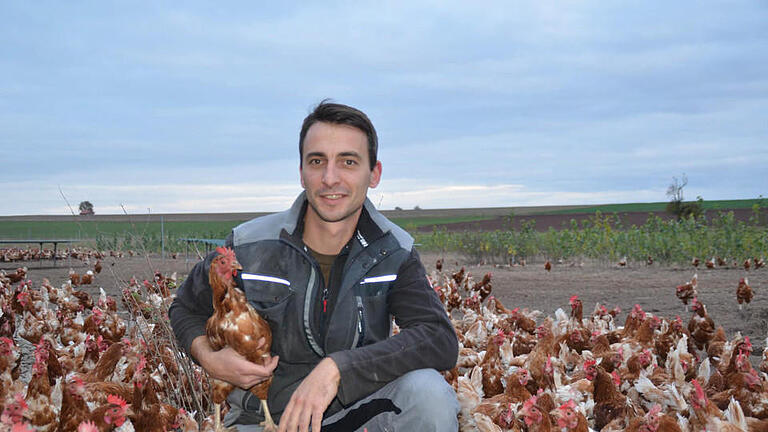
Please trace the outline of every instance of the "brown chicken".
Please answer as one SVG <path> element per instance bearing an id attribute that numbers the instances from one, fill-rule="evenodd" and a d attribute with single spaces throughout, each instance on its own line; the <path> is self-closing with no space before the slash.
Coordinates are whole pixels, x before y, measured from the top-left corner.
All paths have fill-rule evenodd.
<path id="1" fill-rule="evenodd" d="M 593 396 L 595 404 L 593 411 L 595 418 L 595 427 L 598 431 L 615 419 L 620 419 L 626 416 L 627 412 L 627 397 L 622 394 L 617 388 L 613 377 L 604 370 L 601 366 L 597 366 L 595 360 L 588 360 L 584 363 L 583 368 L 587 378 L 594 383 Z"/>
<path id="2" fill-rule="evenodd" d="M 508 376 L 506 380 L 507 386 L 503 394 L 499 394 L 493 397 L 485 399 L 475 408 L 474 412 L 483 414 L 489 417 L 498 426 L 509 429 L 516 423 L 514 406 L 521 404 L 530 399 L 532 395 L 525 387 L 530 377 L 529 373 L 524 368 L 520 368 Z"/>
<path id="3" fill-rule="evenodd" d="M 215 250 L 219 253 L 210 264 L 209 281 L 212 290 L 214 313 L 207 321 L 206 332 L 212 349 L 217 350 L 229 346 L 250 361 L 259 364 L 264 364 L 269 357 L 271 345 L 271 331 L 267 322 L 261 318 L 248 302 L 243 291 L 236 287 L 235 276 L 242 267 L 237 261 L 233 249 L 219 247 Z M 212 398 L 216 406 L 216 426 L 220 425 L 220 406 L 235 385 L 214 379 L 212 389 L 213 393 Z M 271 382 L 271 378 L 252 387 L 250 391 L 260 399 L 266 416 L 265 430 L 276 429 L 267 406 L 267 393 Z"/>
<path id="4" fill-rule="evenodd" d="M 53 431 L 58 425 L 59 410 L 53 400 L 52 387 L 48 369 L 49 354 L 45 340 L 41 340 L 35 350 L 35 362 L 33 366 L 33 375 L 27 388 L 26 399 L 29 409 L 28 418 L 31 424 L 40 430 L 49 431 Z"/>
<path id="5" fill-rule="evenodd" d="M 644 417 L 636 417 L 630 420 L 625 432 L 683 432 L 676 419 L 667 414 L 661 414 L 661 405 L 655 403 Z"/>
<path id="6" fill-rule="evenodd" d="M 573 400 L 569 400 L 556 409 L 551 411 L 550 414 L 555 418 L 557 425 L 561 431 L 574 432 L 588 432 L 589 430 L 587 421 L 584 415 L 576 409 L 576 405 Z"/>
<path id="7" fill-rule="evenodd" d="M 741 278 L 737 287 L 736 294 L 738 305 L 739 310 L 742 310 L 742 303 L 749 304 L 753 297 L 753 293 L 751 288 L 748 283 L 748 278 Z"/>
<path id="8" fill-rule="evenodd" d="M 485 396 L 489 398 L 504 392 L 504 387 L 502 383 L 502 377 L 504 373 L 504 369 L 501 363 L 499 348 L 505 340 L 505 336 L 503 330 L 499 330 L 496 334 L 489 337 L 487 342 L 486 353 L 480 365 L 482 369 L 482 377 L 483 389 Z"/>
<path id="9" fill-rule="evenodd" d="M 713 256 L 712 258 L 704 262 L 707 269 L 714 269 L 715 267 L 715 259 Z"/>
<path id="10" fill-rule="evenodd" d="M 697 274 L 694 274 L 691 280 L 687 283 L 680 285 L 676 286 L 676 295 L 682 302 L 686 306 L 686 310 L 689 301 L 693 298 L 697 296 Z"/>
<path id="11" fill-rule="evenodd" d="M 114 430 L 114 428 L 122 426 L 128 420 L 128 416 L 132 413 L 130 406 L 124 399 L 114 395 L 109 395 L 107 399 L 107 403 L 98 407 L 92 411 L 89 418 L 90 422 L 95 425 L 97 430 L 101 432 L 110 431 Z"/>
<path id="12" fill-rule="evenodd" d="M 80 284 L 80 278 L 82 277 L 71 268 L 69 272 L 69 277 L 70 283 L 74 286 L 76 286 Z"/>
<path id="13" fill-rule="evenodd" d="M 526 425 L 529 432 L 546 432 L 554 430 L 549 415 L 548 416 L 549 410 L 544 410 L 539 406 L 537 404 L 538 400 L 538 396 L 533 396 L 525 402 L 522 408 L 518 411 L 518 415 L 522 418 Z"/>
<path id="14" fill-rule="evenodd" d="M 92 284 L 93 280 L 93 272 L 89 269 L 86 273 L 81 276 L 80 284 L 83 285 L 87 285 Z"/>
<path id="15" fill-rule="evenodd" d="M 688 329 L 698 350 L 706 350 L 709 344 L 714 337 L 715 331 L 714 321 L 708 316 L 705 305 L 699 302 L 695 296 L 691 305 L 693 313 L 688 325 Z"/>
<path id="16" fill-rule="evenodd" d="M 547 260 L 544 265 L 545 270 L 549 272 L 552 268 L 552 265 L 550 261 L 548 260 Z"/>
<path id="17" fill-rule="evenodd" d="M 86 421 L 90 415 L 90 411 L 84 398 L 86 391 L 85 383 L 78 376 L 74 375 L 65 380 L 62 386 L 62 402 L 59 423 L 57 430 L 59 432 L 65 432 L 75 430 L 80 423 Z"/>
<path id="18" fill-rule="evenodd" d="M 712 430 L 711 425 L 714 421 L 723 419 L 722 412 L 711 402 L 697 380 L 692 380 L 694 388 L 691 392 L 690 398 L 691 406 L 693 410 L 693 414 L 690 419 L 692 430 Z"/>
<path id="19" fill-rule="evenodd" d="M 472 292 L 479 294 L 481 304 L 489 296 L 492 290 L 492 286 L 491 282 L 492 274 L 490 273 L 486 273 L 482 280 L 476 283 L 472 287 Z"/>
<path id="20" fill-rule="evenodd" d="M 21 268 L 17 268 L 16 272 L 15 273 L 11 273 L 5 274 L 5 277 L 9 279 L 11 284 L 17 283 L 18 282 L 25 278 L 27 273 L 27 269 L 28 268 L 25 267 Z"/>

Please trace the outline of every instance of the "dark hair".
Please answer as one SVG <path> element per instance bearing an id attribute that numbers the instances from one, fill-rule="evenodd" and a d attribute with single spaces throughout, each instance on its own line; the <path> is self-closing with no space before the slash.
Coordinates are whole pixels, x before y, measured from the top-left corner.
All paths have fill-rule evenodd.
<path id="1" fill-rule="evenodd" d="M 300 167 L 303 162 L 303 145 L 307 132 L 312 125 L 318 122 L 347 125 L 357 128 L 366 134 L 368 142 L 368 153 L 370 165 L 370 169 L 373 170 L 377 161 L 378 140 L 376 130 L 367 115 L 358 109 L 342 104 L 333 103 L 328 99 L 324 99 L 318 104 L 308 116 L 304 119 L 300 133 L 299 141 Z"/>

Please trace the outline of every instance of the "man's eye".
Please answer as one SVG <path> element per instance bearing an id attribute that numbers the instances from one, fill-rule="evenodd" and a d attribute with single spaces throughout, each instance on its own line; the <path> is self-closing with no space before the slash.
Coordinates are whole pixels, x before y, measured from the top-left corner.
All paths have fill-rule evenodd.
<path id="1" fill-rule="evenodd" d="M 345 165 L 350 166 L 356 165 L 356 161 L 349 159 L 344 161 Z"/>

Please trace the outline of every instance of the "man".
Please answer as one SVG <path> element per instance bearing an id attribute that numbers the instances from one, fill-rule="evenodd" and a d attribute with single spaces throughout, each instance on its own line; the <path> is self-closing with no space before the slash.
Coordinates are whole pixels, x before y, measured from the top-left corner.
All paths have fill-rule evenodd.
<path id="1" fill-rule="evenodd" d="M 210 375 L 246 389 L 272 375 L 268 404 L 281 432 L 310 431 L 346 431 L 456 431 L 458 406 L 455 393 L 437 371 L 454 367 L 458 352 L 457 338 L 445 310 L 429 284 L 410 235 L 383 217 L 366 197 L 367 190 L 378 185 L 383 167 L 377 159 L 377 134 L 367 115 L 352 107 L 323 101 L 304 120 L 299 139 L 301 186 L 305 189 L 289 210 L 249 221 L 235 228 L 227 240 L 243 267 L 243 289 L 253 307 L 271 324 L 273 357 L 263 366 L 250 363 L 230 348 L 212 351 L 205 335 L 205 322 L 212 313 L 208 269 L 215 252 L 197 264 L 180 288 L 168 314 L 179 342 Z M 227 398 L 232 408 L 225 418 L 226 425 L 237 424 L 239 431 L 256 431 L 262 418 L 258 401 L 246 391 L 237 389 Z M 401 331 L 390 338 L 392 315 Z"/>

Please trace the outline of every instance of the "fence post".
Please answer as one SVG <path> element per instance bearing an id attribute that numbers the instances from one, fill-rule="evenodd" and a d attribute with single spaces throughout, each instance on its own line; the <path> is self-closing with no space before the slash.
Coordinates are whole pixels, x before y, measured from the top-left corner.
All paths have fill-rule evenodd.
<path id="1" fill-rule="evenodd" d="M 164 230 L 164 216 L 160 214 L 161 232 L 161 258 L 165 260 L 164 247 L 165 243 Z"/>

